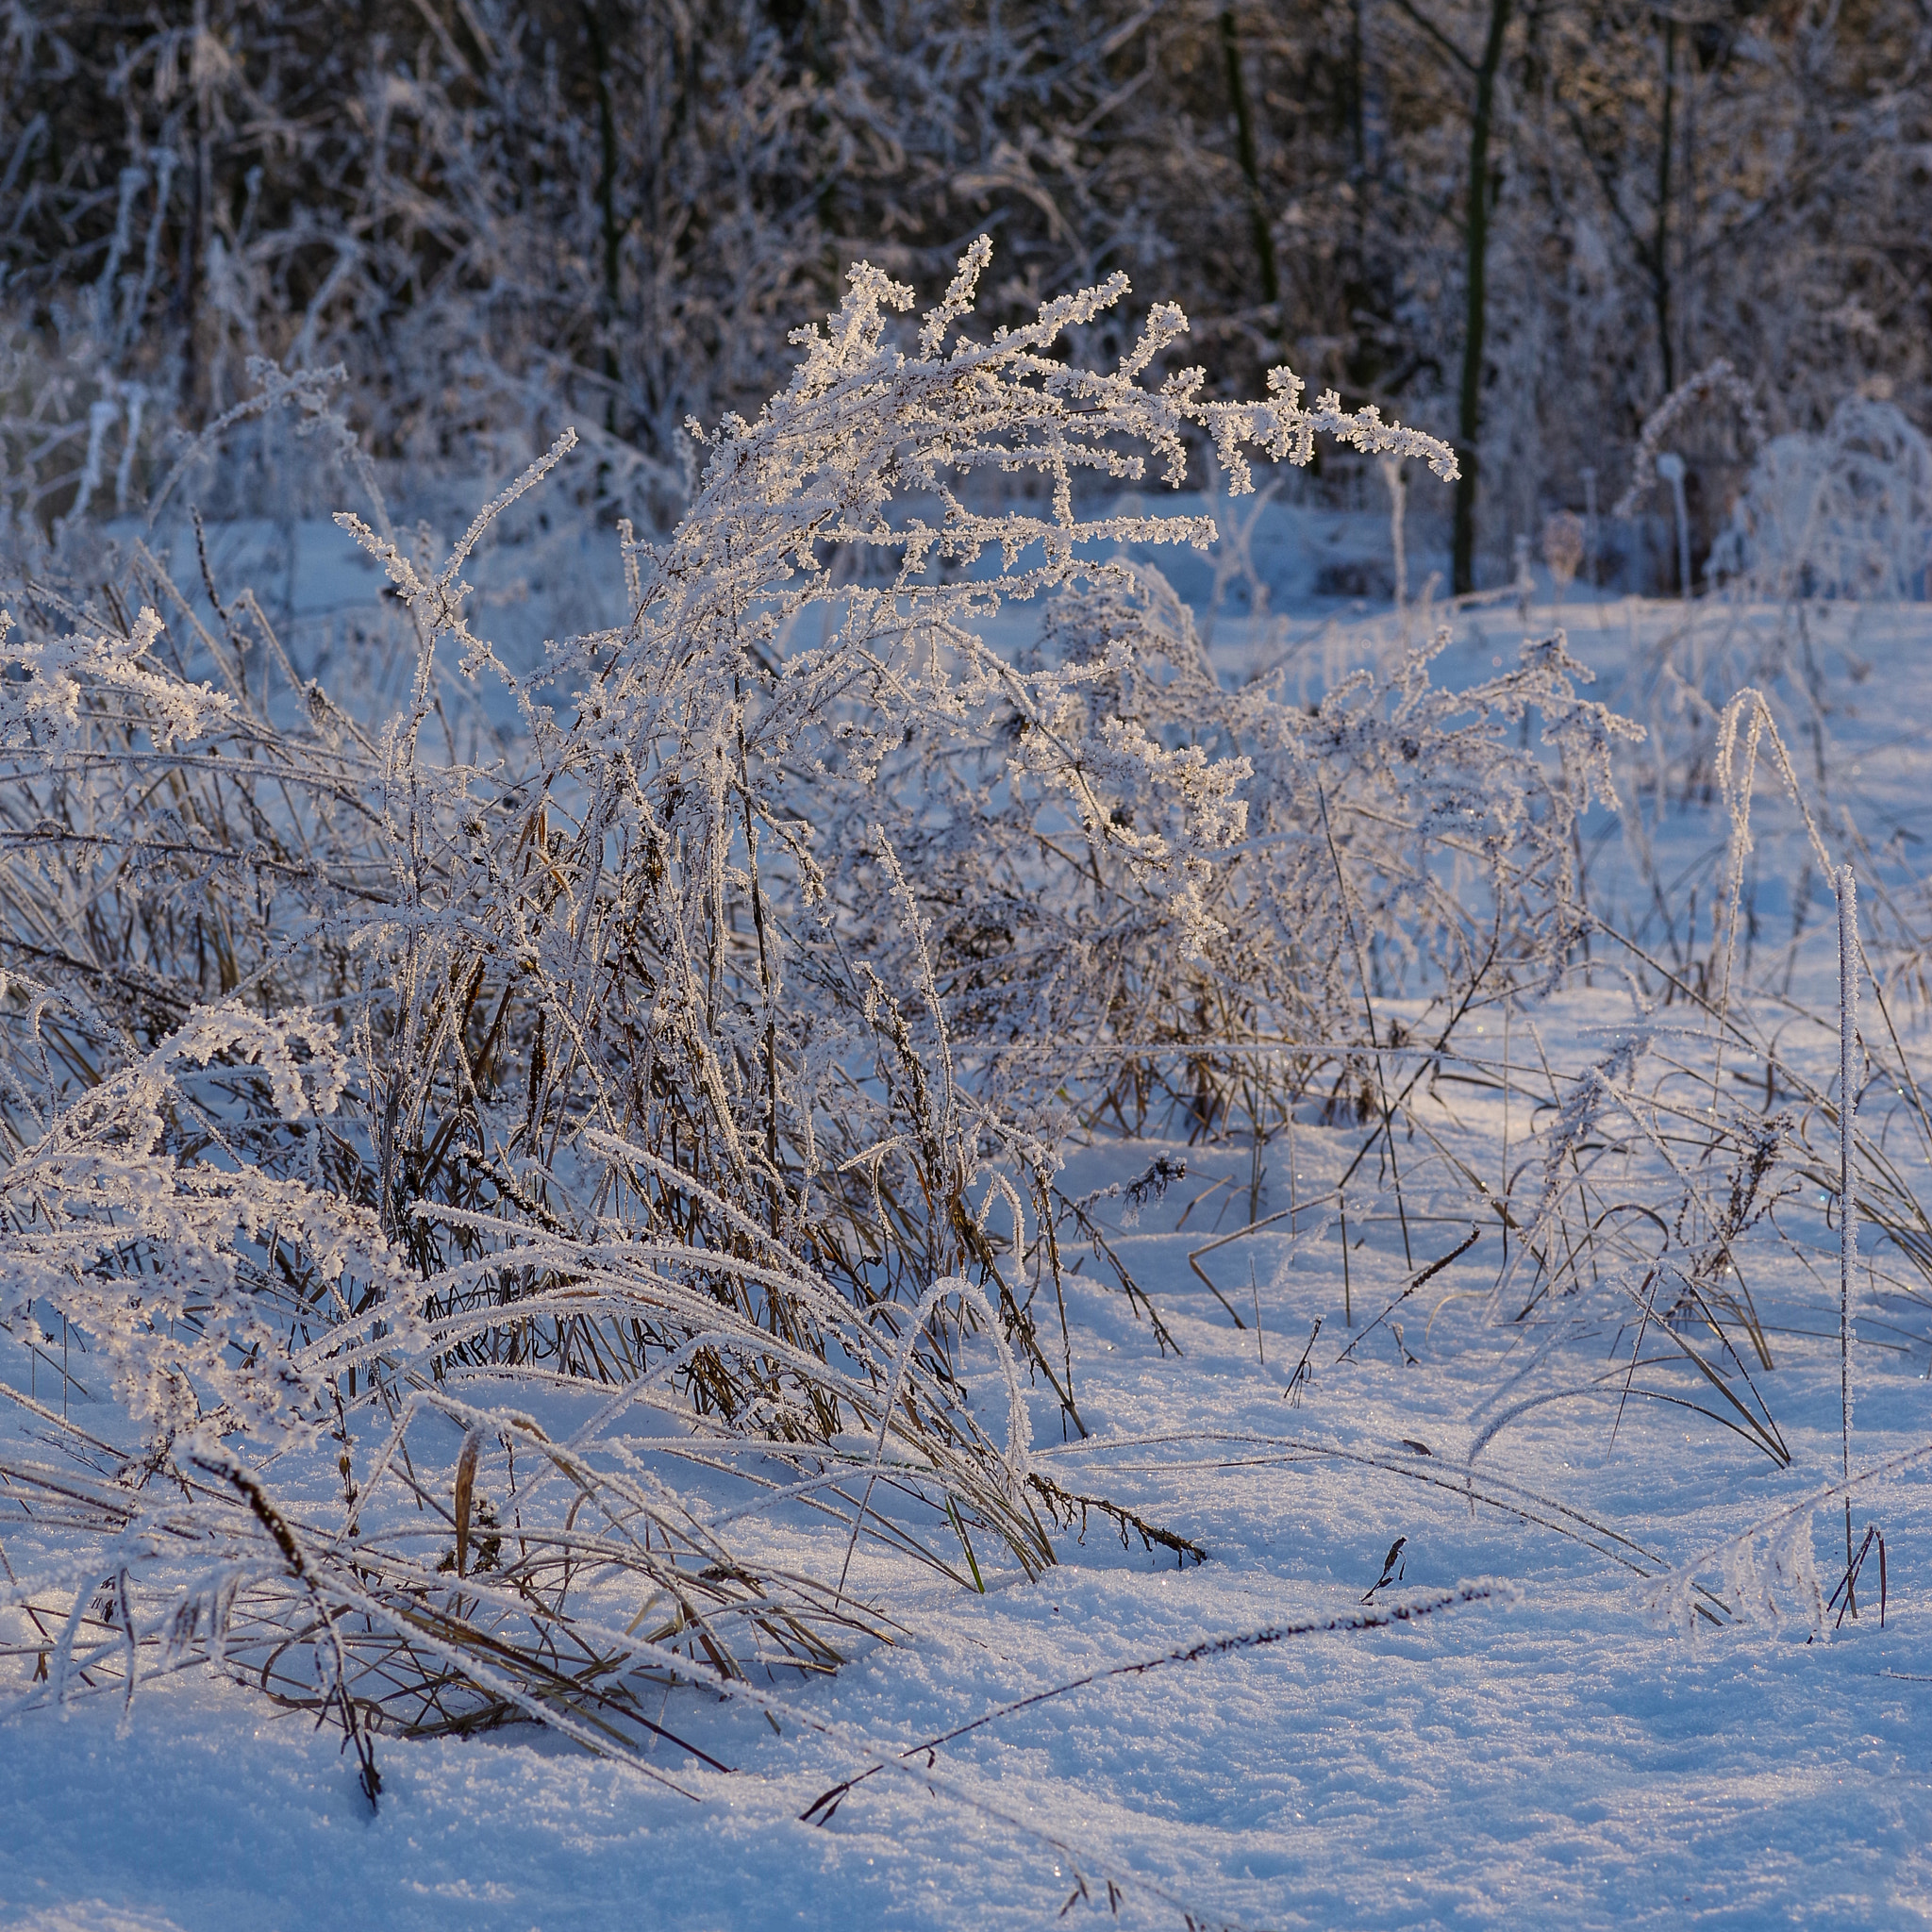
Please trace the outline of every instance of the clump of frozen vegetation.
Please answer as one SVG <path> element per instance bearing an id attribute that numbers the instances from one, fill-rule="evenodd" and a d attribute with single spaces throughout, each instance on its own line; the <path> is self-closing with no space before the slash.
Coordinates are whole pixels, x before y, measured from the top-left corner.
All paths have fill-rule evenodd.
<path id="1" fill-rule="evenodd" d="M 1177 486 L 1203 447 L 1239 495 L 1259 461 L 1307 463 L 1319 436 L 1453 475 L 1447 448 L 1274 372 L 1263 402 L 1219 402 L 1172 358 L 1187 323 L 1164 307 L 1112 369 L 1083 368 L 1065 347 L 1125 292 L 1119 277 L 985 338 L 970 326 L 985 242 L 914 328 L 908 291 L 866 267 L 764 411 L 707 437 L 691 507 L 661 546 L 622 533 L 623 625 L 549 642 L 535 666 L 493 641 L 467 573 L 496 525 L 573 453 L 567 433 L 439 556 L 427 529 L 398 530 L 318 378 L 275 376 L 205 438 L 275 409 L 346 459 L 367 500 L 339 519 L 390 580 L 361 646 L 409 675 L 319 681 L 254 592 L 137 545 L 92 602 L 34 590 L 5 632 L 0 1323 L 46 1372 L 4 1477 L 29 1569 L 7 1585 L 17 1695 L 53 1700 L 193 1663 L 229 1664 L 281 1700 L 334 1713 L 376 1791 L 371 1724 L 436 1731 L 535 1718 L 593 1747 L 636 1750 L 664 1723 L 666 1679 L 758 1696 L 756 1673 L 833 1668 L 857 1639 L 891 1635 L 893 1578 L 1039 1574 L 1091 1514 L 1185 1561 L 1190 1532 L 1037 1445 L 1087 1437 L 1061 1241 L 1091 1247 L 1132 1317 L 1171 1337 L 1098 1217 L 1124 1196 L 1123 1226 L 1183 1172 L 1165 1150 L 1138 1180 L 1074 1198 L 1058 1183 L 1068 1146 L 1103 1130 L 1241 1141 L 1256 1153 L 1247 1223 L 1310 1245 L 1338 1224 L 1344 1314 L 1412 1362 L 1399 1316 L 1431 1282 L 1504 1339 L 1457 1488 L 1661 1579 L 1659 1554 L 1477 1466 L 1496 1441 L 1555 1408 L 1617 1431 L 1633 1403 L 1694 1408 L 1782 1469 L 1793 1456 L 1762 1387 L 1773 1348 L 1745 1253 L 1799 1194 L 1847 1198 L 1908 1258 L 1932 1251 L 1909 1177 L 1843 1100 L 1861 1074 L 1922 1107 L 1875 978 L 1892 1058 L 1807 1060 L 1749 975 L 1755 781 L 1768 760 L 1824 877 L 1840 877 L 1767 699 L 1714 705 L 1667 663 L 1731 832 L 1706 923 L 1659 945 L 1585 899 L 1583 821 L 1592 801 L 1697 779 L 1657 766 L 1554 631 L 1453 692 L 1431 676 L 1451 635 L 1395 648 L 1304 704 L 1282 668 L 1228 690 L 1171 585 L 1126 548 L 1214 541 L 1207 519 L 1111 514 L 1108 493 L 1147 475 Z M 1785 1516 L 1767 1569 L 1750 1534 L 1657 1587 L 1668 1616 L 1711 1623 L 1828 1608 Z M 1607 952 L 1637 997 L 1576 1076 L 1552 1069 L 1533 1002 Z M 1313 1114 L 1340 1150 L 1284 1209 L 1260 1215 L 1260 1150 Z M 1485 1179 L 1439 1087 L 1445 1075 L 1503 1095 L 1504 1172 Z M 1349 1257 L 1376 1206 L 1400 1230 L 1402 1276 Z M 1434 1450 L 1407 1439 L 1353 1462 L 1442 1485 Z M 1502 1238 L 1486 1291 L 1437 1280 L 1486 1227 Z M 1470 1035 L 1519 1014 L 1539 1063 Z M 837 1563 L 797 1527 L 801 1510 L 836 1525 Z M 1340 1452 L 1314 1436 L 1269 1442 L 1304 1459 Z M 1511 1086 L 1535 1121 L 1508 1141 Z M 1847 1368 L 1841 1490 L 1853 1487 Z"/>
<path id="2" fill-rule="evenodd" d="M 1902 412 L 1890 404 L 1854 395 L 1838 406 L 1821 434 L 1794 432 L 1771 440 L 1760 451 L 1712 555 L 1711 575 L 1733 579 L 1750 594 L 1780 601 L 1805 597 L 1889 600 L 1924 595 L 1932 560 L 1932 446 Z"/>
<path id="3" fill-rule="evenodd" d="M 1029 1468 L 1028 1377 L 1078 1423 L 1070 1340 L 1044 1328 L 1058 1279 L 1057 1169 L 1073 1106 L 1148 1039 L 1201 1041 L 1202 1106 L 1212 1109 L 1214 1042 L 1264 1036 L 1375 1041 L 1361 973 L 1419 967 L 1467 997 L 1500 960 L 1554 966 L 1577 926 L 1573 831 L 1619 732 L 1556 639 L 1457 698 L 1431 686 L 1425 650 L 1302 711 L 1264 685 L 1224 693 L 1166 585 L 1102 554 L 1124 543 L 1211 541 L 1206 521 L 1088 514 L 1089 481 L 1182 480 L 1191 439 L 1207 439 L 1238 492 L 1256 459 L 1307 463 L 1318 434 L 1454 471 L 1445 447 L 1274 375 L 1262 403 L 1208 401 L 1199 370 L 1156 375 L 1187 324 L 1163 307 L 1115 369 L 1080 369 L 1057 345 L 1124 292 L 1119 276 L 982 341 L 966 330 L 985 242 L 904 346 L 888 321 L 910 294 L 867 267 L 758 421 L 725 420 L 690 509 L 661 549 L 625 539 L 628 623 L 551 644 L 536 675 L 518 675 L 472 623 L 463 571 L 495 518 L 569 453 L 570 436 L 484 509 L 441 562 L 372 501 L 341 521 L 388 573 L 414 670 L 400 706 L 377 713 L 302 675 L 258 598 L 205 576 L 201 605 L 141 545 L 121 589 L 90 605 L 39 599 L 5 639 L 5 1171 L 0 1173 L 0 1321 L 40 1358 L 77 1335 L 122 1425 L 87 1433 L 40 1405 L 53 1448 L 8 1465 L 9 1494 L 32 1524 L 86 1532 L 61 1574 L 8 1586 L 16 1607 L 63 1588 L 71 1613 L 28 1648 L 37 1695 L 198 1660 L 246 1659 L 273 1694 L 436 1728 L 532 1715 L 605 1744 L 645 1736 L 644 1676 L 738 1678 L 755 1662 L 823 1668 L 878 1617 L 839 1576 L 796 1574 L 760 1505 L 799 1499 L 972 1588 L 982 1550 L 1048 1565 L 1055 1524 L 1094 1505 Z M 342 431 L 308 378 L 265 390 L 325 440 Z M 1018 602 L 1041 608 L 1037 644 L 1003 654 L 989 629 Z M 1561 757 L 1554 774 L 1517 741 L 1530 705 Z M 989 1424 L 964 1395 L 989 1373 L 1005 1391 Z M 1107 1504 L 1117 1521 L 1186 1554 L 1186 1539 Z M 1053 1053 L 1100 1050 L 1073 1088 Z"/>

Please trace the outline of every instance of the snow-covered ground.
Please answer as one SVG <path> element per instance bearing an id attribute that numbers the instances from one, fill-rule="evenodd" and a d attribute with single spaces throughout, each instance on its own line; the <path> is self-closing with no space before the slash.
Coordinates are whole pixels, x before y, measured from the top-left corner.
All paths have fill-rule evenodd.
<path id="1" fill-rule="evenodd" d="M 333 1735 L 270 1713 L 246 1689 L 201 1681 L 149 1690 L 125 1727 L 106 1702 L 13 1720 L 1 1760 L 0 1894 L 12 1925 L 234 1926 L 1021 1926 L 1049 1923 L 1082 1878 L 1100 1914 L 1113 1879 L 1125 1923 L 1304 1925 L 1912 1924 L 1932 1912 L 1932 1792 L 1922 1739 L 1932 1717 L 1932 1512 L 1916 1472 L 1859 1501 L 1885 1519 L 1890 1558 L 1885 1631 L 1872 1603 L 1828 1644 L 1725 1629 L 1689 1641 L 1656 1624 L 1641 1579 L 1600 1551 L 1508 1512 L 1564 1504 L 1679 1561 L 1829 1476 L 1837 1447 L 1836 1342 L 1780 1334 L 1772 1385 L 1794 1464 L 1783 1473 L 1713 1426 L 1671 1409 L 1627 1418 L 1612 1449 L 1608 1416 L 1543 1411 L 1465 1460 L 1490 1354 L 1471 1336 L 1405 1332 L 1420 1364 L 1403 1367 L 1386 1332 L 1338 1369 L 1339 1269 L 1281 1268 L 1280 1241 L 1257 1265 L 1267 1358 L 1187 1276 L 1188 1235 L 1140 1233 L 1126 1252 L 1187 1353 L 1162 1360 L 1112 1295 L 1076 1306 L 1090 1443 L 1052 1453 L 1049 1467 L 1195 1536 L 1210 1561 L 1180 1571 L 1094 1528 L 1039 1583 L 991 1577 L 985 1598 L 893 1578 L 905 1636 L 817 1688 L 777 1687 L 799 1719 L 776 1737 L 754 1712 L 691 1706 L 675 1714 L 683 1734 L 736 1768 L 728 1777 L 666 1757 L 691 1797 L 646 1786 L 633 1772 L 528 1738 L 380 1743 L 384 1803 L 372 1819 Z M 1459 1607 L 1411 1627 L 1309 1637 L 1098 1685 L 995 1723 L 940 1752 L 932 1776 L 874 1776 L 818 1829 L 797 1814 L 870 1762 L 1057 1683 L 1220 1638 L 1357 1613 L 1397 1536 L 1403 1576 L 1377 1603 L 1420 1604 L 1467 1577 L 1508 1578 L 1519 1598 Z M 1873 1345 L 1858 1353 L 1860 1461 L 1926 1441 L 1926 1389 L 1914 1357 Z M 1282 1399 L 1314 1314 L 1325 1314 L 1318 1374 L 1297 1407 Z M 1825 1571 L 1837 1524 L 1823 1511 L 1817 1536 Z"/>
<path id="2" fill-rule="evenodd" d="M 1365 1168 L 1349 1189 L 1348 1244 L 1320 1204 L 1372 1130 L 1305 1114 L 1256 1161 L 1246 1145 L 1172 1147 L 1189 1174 L 1112 1242 L 1181 1348 L 1173 1355 L 1090 1262 L 1068 1296 L 1077 1402 L 1091 1435 L 1066 1441 L 1051 1400 L 1035 1403 L 1036 1468 L 1195 1541 L 1208 1560 L 1184 1566 L 1094 1520 L 1038 1581 L 988 1570 L 982 1596 L 860 1546 L 853 1587 L 889 1607 L 900 1633 L 824 1681 L 769 1684 L 770 1711 L 675 1692 L 665 1723 L 731 1771 L 659 1749 L 683 1794 L 537 1735 L 376 1743 L 384 1794 L 373 1817 L 335 1732 L 275 1712 L 243 1685 L 187 1677 L 0 1724 L 0 1926 L 196 1932 L 308 1927 L 1018 1927 L 1069 1922 L 1262 1926 L 1907 1924 L 1932 1919 L 1932 1468 L 1927 1324 L 1873 1272 L 1860 1295 L 1854 1468 L 1898 1465 L 1856 1490 L 1855 1526 L 1884 1525 L 1884 1627 L 1871 1563 L 1853 1617 L 1812 1642 L 1799 1577 L 1769 1616 L 1745 1617 L 1724 1544 L 1837 1481 L 1841 1443 L 1835 1236 L 1814 1199 L 1751 1237 L 1750 1286 L 1774 1366 L 1753 1374 L 1790 1456 L 1787 1468 L 1675 1395 L 1724 1406 L 1682 1363 L 1622 1402 L 1615 1305 L 1528 1337 L 1488 1307 L 1503 1251 L 1451 1157 L 1528 1210 L 1546 1129 L 1571 1079 L 1643 1016 L 1609 948 L 1557 994 L 1469 1027 L 1422 1121 L 1401 1202 Z M 1923 778 L 1932 702 L 1919 677 L 1932 621 L 1924 608 L 1819 612 L 1806 640 L 1827 694 L 1814 750 L 1845 781 L 1872 849 L 1900 855 L 1932 833 Z M 1650 674 L 1660 655 L 1770 683 L 1769 621 L 1668 644 L 1681 609 L 1572 594 L 1572 648 L 1603 674 L 1599 694 L 1685 738 L 1708 725 Z M 1641 838 L 1592 821 L 1595 891 L 1658 958 L 1690 935 L 1641 896 L 1645 879 L 1701 883 L 1706 952 L 1724 810 L 1690 788 L 1645 805 Z M 1791 949 L 1784 1050 L 1827 1077 L 1836 1038 L 1795 1003 L 1830 999 L 1818 908 L 1795 938 L 1796 824 L 1766 780 L 1752 902 L 1757 975 Z M 1230 675 L 1261 651 L 1295 650 L 1315 687 L 1400 633 L 1301 609 L 1223 621 L 1213 648 Z M 1474 677 L 1523 633 L 1513 605 L 1459 616 L 1447 681 Z M 899 1754 L 1034 1694 L 1203 1644 L 1271 1637 L 1073 1689 L 902 1761 Z M 1161 1146 L 1076 1149 L 1062 1185 L 1076 1195 L 1135 1174 Z M 1694 1050 L 1695 1011 L 1653 1013 L 1651 1092 Z M 779 1525 L 807 1567 L 836 1573 L 846 1531 L 804 1517 Z M 1665 1574 L 1696 1566 L 1725 1614 L 1679 1628 Z M 1842 1506 L 1820 1507 L 1810 1541 L 1824 1592 L 1844 1570 Z M 1378 1324 L 1403 1285 L 1480 1226 L 1480 1239 Z M 827 1818 L 799 1814 L 876 1763 Z M 1924 1003 L 1894 1015 L 1916 1055 Z M 1901 1140 L 1900 1168 L 1924 1186 L 1923 1158 Z M 1437 1608 L 1469 1580 L 1494 1588 Z"/>

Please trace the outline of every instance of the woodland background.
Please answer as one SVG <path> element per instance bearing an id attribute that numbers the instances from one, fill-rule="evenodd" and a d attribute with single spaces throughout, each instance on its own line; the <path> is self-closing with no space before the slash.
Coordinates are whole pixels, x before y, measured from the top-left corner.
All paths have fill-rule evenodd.
<path id="1" fill-rule="evenodd" d="M 144 499 L 177 440 L 252 392 L 249 359 L 347 371 L 352 417 L 378 459 L 419 474 L 501 474 L 543 448 L 567 421 L 593 444 L 604 511 L 665 530 L 691 493 L 687 420 L 756 409 L 790 369 L 791 330 L 834 306 L 845 268 L 864 258 L 931 296 L 976 232 L 995 239 L 994 312 L 1015 322 L 1047 298 L 1126 270 L 1137 294 L 1074 343 L 1087 357 L 1117 353 L 1155 297 L 1180 302 L 1214 391 L 1253 394 L 1274 361 L 1455 444 L 1454 588 L 1501 581 L 1514 538 L 1624 488 L 1641 424 L 1674 388 L 1722 354 L 1751 386 L 1770 433 L 1816 429 L 1849 391 L 1926 417 L 1932 266 L 1932 12 L 1924 0 L 1712 0 L 1665 8 L 1609 0 L 1330 0 L 1301 6 L 1073 0 L 448 0 L 108 5 L 16 0 L 0 27 L 0 491 L 16 544 Z M 1710 409 L 1684 431 L 1696 571 L 1742 474 L 1736 425 Z M 1674 544 L 1600 561 L 1635 589 L 1674 589 Z M 1341 503 L 1380 494 L 1362 458 L 1326 457 L 1310 487 Z"/>

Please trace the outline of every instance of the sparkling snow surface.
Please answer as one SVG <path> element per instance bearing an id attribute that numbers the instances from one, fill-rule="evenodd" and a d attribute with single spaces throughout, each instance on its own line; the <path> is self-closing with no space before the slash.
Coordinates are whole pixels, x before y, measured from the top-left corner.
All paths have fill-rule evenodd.
<path id="1" fill-rule="evenodd" d="M 1493 1219 L 1472 1248 L 1337 1365 L 1348 1336 L 1339 1230 L 1291 1242 L 1283 1222 L 1203 1257 L 1242 1329 L 1191 1273 L 1189 1251 L 1284 1208 L 1333 1182 L 1367 1130 L 1322 1127 L 1311 1113 L 1256 1175 L 1246 1147 L 1182 1147 L 1190 1174 L 1116 1244 L 1185 1352 L 1169 1357 L 1088 1262 L 1068 1297 L 1085 1443 L 1065 1443 L 1050 1405 L 1035 1406 L 1039 1468 L 1200 1541 L 1210 1560 L 1184 1570 L 1094 1524 L 1039 1583 L 988 1571 L 986 1596 L 964 1595 L 861 1545 L 853 1581 L 905 1626 L 830 1681 L 770 1687 L 794 1715 L 778 1736 L 758 1711 L 675 1694 L 666 1723 L 736 1769 L 726 1777 L 659 1747 L 690 1798 L 526 1732 L 473 1741 L 378 1740 L 384 1799 L 372 1819 L 336 1736 L 207 1677 L 145 1687 L 125 1721 L 117 1698 L 0 1724 L 0 1926 L 78 1932 L 274 1932 L 274 1928 L 1013 1927 L 1109 1921 L 1147 1925 L 1354 1926 L 1900 1925 L 1932 1919 L 1932 1460 L 1860 1488 L 1854 1519 L 1883 1523 L 1890 1559 L 1885 1629 L 1868 1569 L 1857 1622 L 1808 1644 L 1804 1625 L 1672 1631 L 1607 1536 L 1546 1527 L 1558 1504 L 1641 1546 L 1629 1560 L 1660 1574 L 1835 1480 L 1840 1448 L 1834 1235 L 1800 1207 L 1790 1230 L 1815 1244 L 1816 1277 L 1763 1239 L 1753 1282 L 1777 1365 L 1757 1379 L 1795 1458 L 1785 1471 L 1703 1415 L 1664 1404 L 1578 1398 L 1532 1407 L 1469 1457 L 1512 1369 L 1509 1334 L 1483 1311 L 1500 1257 Z M 1857 758 L 1857 811 L 1873 846 L 1924 818 L 1924 608 L 1820 622 L 1833 758 Z M 1211 1639 L 1357 1613 L 1400 1536 L 1399 1574 L 1374 1605 L 1418 1604 L 1469 1577 L 1503 1579 L 1514 1594 L 1392 1629 L 1314 1635 L 1102 1683 L 1010 1716 L 857 1788 L 821 1828 L 797 1814 L 865 1766 L 1038 1690 Z M 1508 1167 L 1526 1159 L 1549 1079 L 1582 1067 L 1634 1010 L 1619 974 L 1605 969 L 1515 1020 Z M 1856 1356 L 1855 1467 L 1932 1444 L 1924 1323 L 1868 1302 Z M 1392 1197 L 1352 1196 L 1348 1291 L 1359 1334 L 1409 1277 Z M 1631 662 L 1675 621 L 1670 608 L 1620 606 L 1572 620 L 1572 648 L 1606 673 L 1598 693 L 1629 704 Z M 1503 1103 L 1489 1089 L 1445 1084 L 1434 1120 L 1444 1141 L 1498 1187 L 1505 1172 Z M 1757 866 L 1767 946 L 1788 939 L 1797 848 L 1766 784 Z M 1453 1248 L 1474 1224 L 1438 1174 L 1407 1200 L 1415 1269 Z M 1657 830 L 1687 868 L 1723 845 L 1722 813 L 1693 801 Z M 1077 1194 L 1145 1168 L 1150 1146 L 1078 1151 L 1062 1184 Z M 1482 611 L 1447 661 L 1470 673 L 1520 634 L 1513 609 Z M 1615 1327 L 1603 1335 L 1525 1392 L 1583 1382 L 1606 1366 Z M 1841 1508 L 1820 1508 L 1813 1541 L 1826 1591 L 1843 1569 Z M 799 1521 L 799 1561 L 836 1573 L 843 1531 Z M 1790 1050 L 1833 1059 L 1828 1030 L 1794 1017 Z M 1312 1384 L 1285 1398 L 1315 1318 Z M 1800 948 L 1797 990 L 1818 995 L 1821 955 Z M 1500 1019 L 1463 1046 L 1504 1057 Z M 1216 640 L 1231 670 L 1254 626 Z"/>

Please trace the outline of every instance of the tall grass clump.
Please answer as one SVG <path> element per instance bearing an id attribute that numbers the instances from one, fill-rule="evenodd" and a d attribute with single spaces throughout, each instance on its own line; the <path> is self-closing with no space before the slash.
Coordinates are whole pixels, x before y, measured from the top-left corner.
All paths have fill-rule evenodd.
<path id="1" fill-rule="evenodd" d="M 147 542 L 92 597 L 29 586 L 3 644 L 0 1322 L 32 1359 L 6 1465 L 16 1691 L 49 1698 L 198 1662 L 242 1670 L 272 1695 L 332 1710 L 365 1755 L 371 1724 L 449 1730 L 531 1717 L 611 1747 L 650 1735 L 645 1681 L 833 1666 L 855 1636 L 887 1635 L 895 1559 L 984 1588 L 986 1567 L 1051 1564 L 1055 1525 L 1093 1506 L 1186 1554 L 1186 1538 L 1060 1487 L 1029 1465 L 1035 1395 L 1079 1428 L 1069 1336 L 1046 1337 L 1035 1297 L 1058 1278 L 1054 1177 L 1069 1122 L 1130 1087 L 1137 1042 L 1316 1032 L 1375 1044 L 1371 980 L 1417 962 L 1466 993 L 1504 950 L 1554 961 L 1576 916 L 1571 834 L 1616 731 L 1557 640 L 1482 690 L 1451 699 L 1430 686 L 1426 650 L 1304 712 L 1266 687 L 1222 691 L 1171 591 L 1106 554 L 1126 543 L 1211 541 L 1206 520 L 1110 516 L 1085 504 L 1153 465 L 1174 485 L 1204 442 L 1240 491 L 1256 458 L 1307 463 L 1319 434 L 1453 469 L 1445 448 L 1275 374 L 1262 403 L 1208 401 L 1197 369 L 1158 375 L 1187 325 L 1165 307 L 1114 369 L 1086 370 L 1060 348 L 1124 292 L 1121 277 L 980 341 L 966 330 L 986 243 L 903 345 L 889 324 L 909 294 L 867 267 L 766 409 L 709 435 L 694 501 L 661 548 L 622 535 L 628 622 L 552 643 L 522 672 L 474 625 L 466 570 L 500 515 L 571 452 L 566 433 L 443 553 L 394 527 L 365 463 L 363 508 L 340 517 L 391 585 L 361 636 L 410 668 L 398 703 L 369 701 L 382 678 L 320 681 L 253 591 L 221 583 L 204 547 L 196 585 Z M 844 1524 L 839 1573 L 808 1574 L 800 1511 Z M 307 378 L 263 391 L 338 441 L 341 428 Z M 1562 753 L 1551 774 L 1514 742 L 1532 703 Z M 1099 1047 L 1098 1072 L 1041 1074 L 1041 1054 Z M 1008 647 L 1010 607 L 1041 606 L 1036 642 Z"/>

